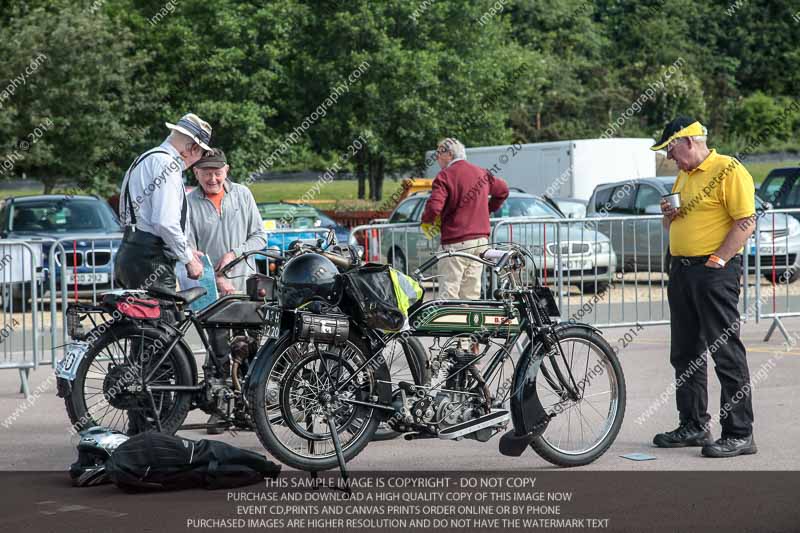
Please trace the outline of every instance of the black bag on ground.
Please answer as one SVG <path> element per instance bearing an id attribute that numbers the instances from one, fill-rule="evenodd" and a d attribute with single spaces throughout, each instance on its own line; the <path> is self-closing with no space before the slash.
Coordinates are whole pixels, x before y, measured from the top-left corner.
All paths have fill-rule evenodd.
<path id="1" fill-rule="evenodd" d="M 397 299 L 389 272 L 390 266 L 370 263 L 347 272 L 341 275 L 344 280 L 346 292 L 350 297 L 351 305 L 354 307 L 356 318 L 366 326 L 375 329 L 395 331 L 402 328 L 405 318 L 397 303 Z"/>
<path id="2" fill-rule="evenodd" d="M 217 441 L 209 440 L 194 441 L 153 431 L 149 431 L 132 437 L 117 448 L 106 463 L 106 470 L 110 480 L 123 490 L 132 491 L 172 490 L 203 487 L 209 489 L 232 488 L 256 483 L 267 477 L 275 479 L 280 471 L 280 466 L 268 460 L 262 455 Z"/>

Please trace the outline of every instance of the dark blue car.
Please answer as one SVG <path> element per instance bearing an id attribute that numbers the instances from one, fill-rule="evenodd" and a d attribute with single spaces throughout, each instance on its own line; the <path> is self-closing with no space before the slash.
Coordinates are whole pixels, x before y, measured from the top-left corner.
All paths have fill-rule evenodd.
<path id="1" fill-rule="evenodd" d="M 62 271 L 66 273 L 66 279 L 70 297 L 76 290 L 79 296 L 91 295 L 93 291 L 107 290 L 111 287 L 114 259 L 120 244 L 118 234 L 122 230 L 115 214 L 107 202 L 95 196 L 37 195 L 11 198 L 6 200 L 0 213 L 0 238 L 20 240 L 42 245 L 42 272 L 43 290 L 49 290 L 50 274 L 55 274 L 56 282 L 60 287 Z M 54 266 L 49 264 L 49 253 L 54 240 L 63 240 L 66 268 L 61 263 L 61 256 L 57 248 Z M 23 292 L 22 286 L 14 286 L 12 298 L 21 304 Z M 114 236 L 108 240 L 100 239 L 89 240 L 88 236 L 101 237 L 105 235 Z M 30 299 L 30 290 L 28 286 L 24 290 L 25 300 Z"/>

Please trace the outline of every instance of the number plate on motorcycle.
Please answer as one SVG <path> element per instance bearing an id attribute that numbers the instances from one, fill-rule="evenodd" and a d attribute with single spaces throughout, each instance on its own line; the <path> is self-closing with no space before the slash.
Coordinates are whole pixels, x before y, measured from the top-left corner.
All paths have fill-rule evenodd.
<path id="1" fill-rule="evenodd" d="M 282 313 L 282 309 L 274 306 L 265 305 L 260 308 L 260 310 L 264 320 L 265 328 L 265 334 L 267 338 L 278 338 L 280 335 L 280 330 Z"/>
<path id="2" fill-rule="evenodd" d="M 80 341 L 76 341 L 66 345 L 64 353 L 64 358 L 56 364 L 55 373 L 57 377 L 73 381 L 76 375 L 77 369 L 89 347 L 89 343 Z"/>

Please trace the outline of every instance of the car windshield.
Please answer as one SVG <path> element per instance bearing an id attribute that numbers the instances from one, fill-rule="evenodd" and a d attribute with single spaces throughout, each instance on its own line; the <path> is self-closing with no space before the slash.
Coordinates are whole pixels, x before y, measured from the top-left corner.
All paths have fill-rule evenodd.
<path id="1" fill-rule="evenodd" d="M 21 202 L 13 204 L 11 211 L 10 231 L 19 232 L 42 232 L 55 233 L 120 231 L 120 227 L 110 207 L 105 202 L 98 200 L 86 200 L 75 199 L 64 200 L 33 202 Z"/>
<path id="2" fill-rule="evenodd" d="M 326 215 L 322 213 L 318 213 L 318 217 L 322 226 L 328 228 L 337 226 L 337 223 L 332 219 Z"/>
<path id="3" fill-rule="evenodd" d="M 795 174 L 794 169 L 779 169 L 771 171 L 766 179 L 757 190 L 758 195 L 778 208 L 792 208 L 800 206 L 800 182 Z"/>
<path id="4" fill-rule="evenodd" d="M 507 198 L 500 209 L 490 215 L 495 218 L 504 217 L 531 217 L 554 218 L 563 218 L 561 214 L 544 202 L 535 198 L 525 197 Z"/>
<path id="5" fill-rule="evenodd" d="M 316 211 L 312 208 L 305 206 L 277 203 L 264 203 L 257 206 L 263 221 L 265 229 L 286 228 L 297 229 L 312 228 L 320 225 L 320 220 Z"/>

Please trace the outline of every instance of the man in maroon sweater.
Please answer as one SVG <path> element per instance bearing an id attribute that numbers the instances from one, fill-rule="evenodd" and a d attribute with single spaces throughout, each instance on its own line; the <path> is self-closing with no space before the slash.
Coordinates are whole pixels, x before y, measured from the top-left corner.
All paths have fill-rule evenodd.
<path id="1" fill-rule="evenodd" d="M 490 231 L 489 214 L 500 208 L 510 192 L 505 181 L 492 175 L 489 171 L 466 161 L 465 146 L 456 139 L 448 138 L 438 144 L 436 156 L 441 170 L 433 181 L 431 194 L 421 218 L 422 224 L 436 224 L 437 218 L 441 220 L 441 242 L 443 250 L 460 250 L 477 256 L 487 248 Z M 447 258 L 439 263 L 441 297 L 448 299 L 479 299 L 483 267 L 479 262 L 461 258 Z"/>

